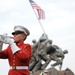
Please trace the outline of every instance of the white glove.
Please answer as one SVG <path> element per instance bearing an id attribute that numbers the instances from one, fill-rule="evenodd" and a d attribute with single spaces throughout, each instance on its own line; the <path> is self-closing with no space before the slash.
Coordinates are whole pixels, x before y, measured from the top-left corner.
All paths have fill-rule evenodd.
<path id="1" fill-rule="evenodd" d="M 12 41 L 11 39 L 12 38 L 10 38 L 6 35 L 1 35 L 0 37 L 0 41 L 6 44 L 9 44 L 10 45 L 14 43 L 13 39 Z"/>
<path id="2" fill-rule="evenodd" d="M 11 46 L 10 44 L 11 48 L 11 49 L 13 53 L 13 54 L 18 51 L 21 50 L 14 42 Z"/>
<path id="3" fill-rule="evenodd" d="M 0 37 L 0 41 L 6 44 L 9 44 L 13 53 L 13 54 L 19 50 L 20 50 L 20 48 L 16 46 L 16 45 L 13 40 L 9 37 L 5 35 L 1 35 Z"/>

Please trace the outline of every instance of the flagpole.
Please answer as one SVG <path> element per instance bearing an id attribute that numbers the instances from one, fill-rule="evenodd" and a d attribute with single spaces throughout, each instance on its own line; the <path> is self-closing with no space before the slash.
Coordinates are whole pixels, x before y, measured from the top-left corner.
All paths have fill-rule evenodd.
<path id="1" fill-rule="evenodd" d="M 36 17 L 44 33 L 45 35 L 46 33 L 40 21 L 39 20 L 37 15 L 35 11 L 34 10 L 34 9 L 31 4 L 30 2 L 30 4 Z"/>

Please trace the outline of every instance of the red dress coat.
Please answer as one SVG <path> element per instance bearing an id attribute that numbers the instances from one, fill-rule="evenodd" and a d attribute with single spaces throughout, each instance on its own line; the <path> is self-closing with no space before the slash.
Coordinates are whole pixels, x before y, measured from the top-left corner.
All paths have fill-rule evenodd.
<path id="1" fill-rule="evenodd" d="M 31 45 L 27 44 L 25 44 L 22 42 L 16 45 L 22 50 L 20 50 L 18 51 L 13 54 L 10 46 L 6 47 L 8 48 L 4 50 L 1 51 L 3 52 L 0 52 L 0 58 L 4 59 L 8 59 L 10 67 L 11 66 L 29 66 L 29 65 L 31 58 L 32 54 Z M 18 69 L 20 70 L 14 69 L 10 69 L 8 75 L 30 75 L 30 74 L 28 69 Z"/>

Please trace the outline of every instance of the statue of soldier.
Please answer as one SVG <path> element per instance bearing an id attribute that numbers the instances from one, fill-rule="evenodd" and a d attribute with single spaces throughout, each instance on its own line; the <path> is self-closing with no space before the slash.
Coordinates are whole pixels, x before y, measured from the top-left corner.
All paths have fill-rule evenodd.
<path id="1" fill-rule="evenodd" d="M 32 70 L 37 63 L 38 61 L 38 57 L 37 52 L 38 44 L 36 40 L 32 40 L 33 45 L 32 46 L 32 58 L 30 62 L 29 69 L 31 72 Z"/>
<path id="2" fill-rule="evenodd" d="M 46 34 L 42 34 L 42 35 L 39 40 L 39 53 L 38 53 L 41 58 L 46 61 L 48 58 L 46 50 L 48 47 L 49 46 L 51 46 L 52 42 L 52 40 L 49 40 Z"/>
<path id="3" fill-rule="evenodd" d="M 59 65 L 59 68 L 61 71 L 63 60 L 65 56 L 64 54 L 68 53 L 68 51 L 66 50 L 62 51 L 62 49 L 55 45 L 53 45 L 54 49 L 55 47 L 56 49 L 54 52 L 50 53 L 50 56 L 51 60 L 57 61 L 55 63 L 50 66 L 54 67 L 56 66 Z"/>
<path id="4" fill-rule="evenodd" d="M 41 65 L 41 69 L 45 69 L 46 67 L 49 63 L 51 61 L 50 58 L 47 53 L 47 49 L 51 46 L 52 42 L 52 40 L 49 40 L 46 34 L 42 34 L 42 35 L 39 40 L 38 43 L 38 56 L 40 59 L 41 60 L 46 61 L 44 62 L 46 63 Z M 38 64 L 40 62 L 39 60 Z"/>
<path id="5" fill-rule="evenodd" d="M 64 57 L 64 53 L 65 54 L 69 52 L 66 50 L 62 51 L 62 49 L 55 45 L 50 45 L 52 46 L 47 46 L 47 49 L 45 46 L 44 50 L 45 49 L 48 56 L 49 56 L 49 60 L 48 58 L 46 62 L 45 60 L 45 64 L 43 64 L 41 68 L 43 69 L 47 68 L 45 67 L 51 62 L 49 61 L 53 60 L 57 62 L 51 65 L 51 66 L 55 67 L 55 66 L 59 65 L 59 69 L 61 70 L 62 65 Z"/>

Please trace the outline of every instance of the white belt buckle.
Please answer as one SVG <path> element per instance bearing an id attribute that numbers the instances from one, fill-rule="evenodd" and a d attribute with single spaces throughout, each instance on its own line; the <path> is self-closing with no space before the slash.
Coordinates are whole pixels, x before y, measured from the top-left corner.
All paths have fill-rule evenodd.
<path id="1" fill-rule="evenodd" d="M 11 68 L 16 70 L 16 66 L 11 66 L 13 67 Z"/>

